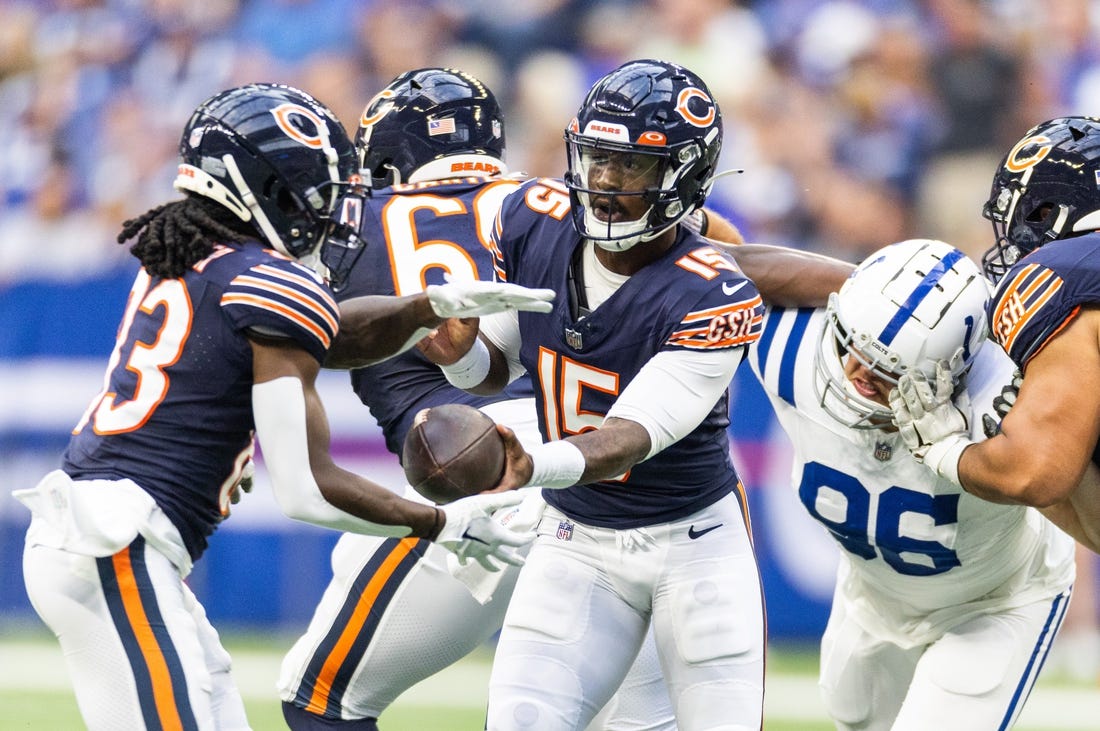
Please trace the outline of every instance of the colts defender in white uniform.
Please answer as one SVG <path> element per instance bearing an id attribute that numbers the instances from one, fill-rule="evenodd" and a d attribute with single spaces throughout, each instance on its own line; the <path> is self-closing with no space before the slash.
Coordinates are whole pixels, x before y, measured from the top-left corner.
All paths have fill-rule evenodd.
<path id="1" fill-rule="evenodd" d="M 864 261 L 825 309 L 770 310 L 750 360 L 794 446 L 793 484 L 810 515 L 821 523 L 843 548 L 830 619 L 822 641 L 820 686 L 827 709 L 840 730 L 899 731 L 1006 729 L 1017 719 L 1064 617 L 1074 576 L 1073 541 L 1030 508 L 985 503 L 912 458 L 893 425 L 887 396 L 901 374 L 917 370 L 934 375 L 937 359 L 951 363 L 950 376 L 961 403 L 968 403 L 968 418 L 974 440 L 994 434 L 1000 422 L 992 403 L 1013 376 L 1013 364 L 997 347 L 981 347 L 986 337 L 985 309 L 991 290 L 975 264 L 956 249 L 940 241 L 910 240 L 886 247 Z"/>
<path id="2" fill-rule="evenodd" d="M 458 279 L 491 279 L 490 229 L 505 196 L 520 185 L 506 173 L 504 117 L 492 92 L 473 76 L 455 69 L 429 68 L 401 73 L 365 107 L 355 142 L 364 174 L 370 175 L 374 193 L 347 212 L 358 217 L 358 239 L 329 241 L 323 255 L 335 277 L 340 302 L 363 295 L 409 295 L 443 279 L 444 271 Z M 378 537 L 349 533 L 342 536 L 332 554 L 333 577 L 308 628 L 284 659 L 279 684 L 287 724 L 297 731 L 314 728 L 376 729 L 378 716 L 406 689 L 466 656 L 500 630 L 519 569 L 507 564 L 492 572 L 474 561 L 462 566 L 429 541 Z M 413 349 L 388 360 L 351 371 L 351 385 L 382 428 L 389 450 L 399 456 L 406 433 L 419 410 L 448 403 L 472 404 L 511 429 L 530 447 L 541 443 L 530 379 L 523 377 L 495 396 L 476 396 L 449 384 L 438 367 Z M 653 643 L 649 641 L 598 728 L 659 731 L 675 728 Z M 354 368 L 360 361 L 338 344 L 325 364 Z M 532 490 L 522 518 L 529 526 L 538 518 L 542 500 Z M 409 487 L 405 498 L 428 502 Z"/>

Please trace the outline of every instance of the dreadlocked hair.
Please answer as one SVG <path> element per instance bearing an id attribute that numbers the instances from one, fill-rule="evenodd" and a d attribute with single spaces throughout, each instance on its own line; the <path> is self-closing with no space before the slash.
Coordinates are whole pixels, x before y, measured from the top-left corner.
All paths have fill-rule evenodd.
<path id="1" fill-rule="evenodd" d="M 125 221 L 116 241 L 122 245 L 137 235 L 136 241 L 129 249 L 150 275 L 162 278 L 179 278 L 191 267 L 211 254 L 216 243 L 237 243 L 256 238 L 251 226 L 238 218 L 226 208 L 215 202 L 201 197 L 189 195 L 183 199 L 159 206 L 138 217 Z"/>

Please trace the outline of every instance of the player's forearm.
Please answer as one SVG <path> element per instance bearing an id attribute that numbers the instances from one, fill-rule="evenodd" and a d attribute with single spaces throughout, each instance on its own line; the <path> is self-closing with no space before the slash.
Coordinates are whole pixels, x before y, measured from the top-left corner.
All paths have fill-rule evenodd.
<path id="1" fill-rule="evenodd" d="M 585 469 L 578 483 L 587 483 L 619 477 L 635 465 L 645 459 L 650 449 L 650 437 L 645 428 L 634 422 L 624 419 L 610 418 L 600 428 L 569 438 L 585 457 Z"/>
<path id="2" fill-rule="evenodd" d="M 1052 445 L 1016 445 L 1013 439 L 1004 432 L 963 450 L 958 463 L 958 475 L 963 488 L 975 495 L 990 502 L 1027 505 L 1041 508 L 1051 506 L 1068 499 L 1081 480 L 1083 468 L 1076 467 L 1062 452 Z"/>
<path id="3" fill-rule="evenodd" d="M 817 307 L 827 304 L 829 294 L 838 290 L 854 269 L 853 265 L 838 259 L 785 247 L 759 244 L 723 247 L 735 260 L 746 276 L 753 280 L 766 304 L 779 307 Z"/>
<path id="4" fill-rule="evenodd" d="M 341 319 L 340 330 L 326 357 L 325 364 L 327 368 L 349 368 L 362 367 L 388 358 L 409 348 L 429 330 L 443 322 L 434 312 L 426 295 L 421 293 L 403 297 L 367 296 L 350 299 L 340 303 Z"/>

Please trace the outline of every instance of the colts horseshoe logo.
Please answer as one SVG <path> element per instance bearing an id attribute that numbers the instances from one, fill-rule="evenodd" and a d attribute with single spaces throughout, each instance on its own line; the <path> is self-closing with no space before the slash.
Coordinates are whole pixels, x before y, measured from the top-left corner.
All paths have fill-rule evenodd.
<path id="1" fill-rule="evenodd" d="M 708 126 L 714 121 L 716 114 L 716 107 L 714 102 L 707 94 L 697 87 L 688 87 L 679 92 L 675 110 L 689 123 L 695 126 L 703 128 Z M 689 109 L 689 103 L 694 99 L 701 99 L 704 106 L 704 113 L 700 115 Z M 697 109 L 700 104 L 696 104 Z"/>
<path id="2" fill-rule="evenodd" d="M 308 147 L 319 150 L 327 144 L 328 136 L 328 129 L 327 122 L 313 110 L 296 104 L 284 103 L 271 110 L 279 128 L 290 138 Z M 311 122 L 316 132 L 311 135 L 303 131 L 300 123 L 296 124 L 293 119 L 295 115 L 303 116 Z"/>

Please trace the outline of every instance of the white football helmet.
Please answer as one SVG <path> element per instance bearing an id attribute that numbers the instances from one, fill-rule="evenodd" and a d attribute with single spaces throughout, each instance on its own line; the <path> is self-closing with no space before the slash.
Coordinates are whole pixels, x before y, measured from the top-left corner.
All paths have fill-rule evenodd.
<path id="1" fill-rule="evenodd" d="M 890 424 L 893 415 L 890 408 L 858 394 L 844 373 L 844 356 L 855 357 L 877 376 L 893 384 L 904 374 L 917 369 L 933 380 L 937 360 L 948 361 L 957 389 L 987 336 L 986 304 L 991 294 L 991 285 L 974 262 L 957 249 L 939 240 L 913 239 L 886 246 L 862 261 L 838 292 L 830 295 L 826 313 L 826 326 L 815 357 L 815 394 L 826 411 L 843 424 L 855 428 L 881 428 Z"/>

